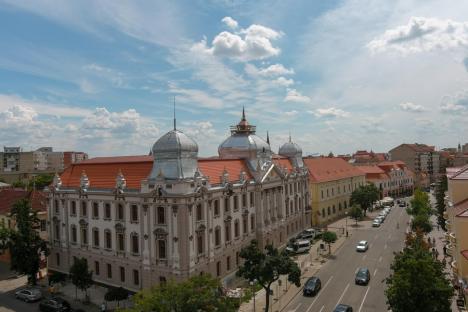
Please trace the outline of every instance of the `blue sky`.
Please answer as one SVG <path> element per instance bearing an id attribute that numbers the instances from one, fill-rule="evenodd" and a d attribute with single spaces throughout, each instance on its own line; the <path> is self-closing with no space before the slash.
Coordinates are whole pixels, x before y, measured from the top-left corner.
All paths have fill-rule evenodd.
<path id="1" fill-rule="evenodd" d="M 269 130 L 273 150 L 277 150 L 291 132 L 293 140 L 302 146 L 305 153 L 351 153 L 357 149 L 385 151 L 403 142 L 419 142 L 444 147 L 467 141 L 468 125 L 468 2 L 458 1 L 447 5 L 446 1 L 391 1 L 385 0 L 363 1 L 249 1 L 245 0 L 195 1 L 45 1 L 0 0 L 0 145 L 21 145 L 25 150 L 47 145 L 59 150 L 84 150 L 92 156 L 146 154 L 157 139 L 172 128 L 172 101 L 176 99 L 178 128 L 190 135 L 198 142 L 201 156 L 216 155 L 218 146 L 229 133 L 229 126 L 237 123 L 244 105 L 250 123 L 257 125 L 258 134 L 264 138 Z"/>

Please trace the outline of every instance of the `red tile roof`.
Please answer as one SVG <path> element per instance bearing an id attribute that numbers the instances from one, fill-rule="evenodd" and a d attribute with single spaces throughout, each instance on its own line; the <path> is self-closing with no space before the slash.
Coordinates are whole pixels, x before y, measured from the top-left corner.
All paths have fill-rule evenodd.
<path id="1" fill-rule="evenodd" d="M 221 183 L 221 177 L 225 169 L 229 175 L 230 182 L 239 181 L 241 171 L 245 171 L 248 180 L 253 178 L 250 173 L 244 161 L 240 159 L 198 159 L 198 165 L 200 170 L 202 174 L 209 177 L 210 184 L 217 184 Z"/>
<path id="2" fill-rule="evenodd" d="M 366 176 L 366 180 L 380 180 L 389 179 L 388 175 L 385 173 L 386 172 L 377 166 L 375 165 L 373 166 L 356 166 L 357 169 L 363 172 Z"/>
<path id="3" fill-rule="evenodd" d="M 455 215 L 459 217 L 468 217 L 468 198 L 458 203 L 454 204 L 453 208 L 454 210 Z"/>
<path id="4" fill-rule="evenodd" d="M 433 146 L 429 146 L 425 144 L 420 144 L 417 143 L 413 144 L 401 144 L 409 147 L 412 149 L 417 152 L 431 152 L 435 151 L 435 147 Z"/>
<path id="5" fill-rule="evenodd" d="M 0 214 L 4 215 L 10 212 L 12 207 L 18 200 L 26 198 L 30 200 L 32 209 L 40 211 L 46 211 L 46 197 L 44 193 L 39 191 L 28 191 L 21 189 L 15 189 L 11 188 L 9 189 L 4 189 L 0 190 Z"/>
<path id="6" fill-rule="evenodd" d="M 457 171 L 452 174 L 448 177 L 452 180 L 468 180 L 468 165 L 465 165 L 465 166 L 461 168 Z"/>
<path id="7" fill-rule="evenodd" d="M 279 167 L 282 168 L 286 168 L 290 174 L 294 169 L 291 163 L 287 158 L 282 157 L 280 158 L 273 158 L 273 163 Z"/>
<path id="8" fill-rule="evenodd" d="M 335 158 L 322 157 L 318 158 L 304 158 L 304 164 L 308 167 L 309 171 L 310 177 L 311 182 L 324 182 L 337 180 L 351 177 L 364 176 L 365 174 L 361 171 L 347 162 L 340 158 Z"/>

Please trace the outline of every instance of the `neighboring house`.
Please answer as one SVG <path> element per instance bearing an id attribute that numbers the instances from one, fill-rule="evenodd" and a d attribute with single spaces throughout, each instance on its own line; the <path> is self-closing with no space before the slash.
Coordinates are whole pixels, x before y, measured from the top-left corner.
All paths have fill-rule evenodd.
<path id="1" fill-rule="evenodd" d="M 370 165 L 379 163 L 388 160 L 388 155 L 385 153 L 374 153 L 371 149 L 370 153 L 365 150 L 359 150 L 351 157 L 350 162 L 354 164 L 365 165 Z"/>
<path id="2" fill-rule="evenodd" d="M 435 147 L 416 143 L 414 144 L 402 144 L 389 151 L 390 160 L 395 161 L 399 160 L 404 162 L 415 175 L 415 186 L 423 188 L 428 188 L 430 183 L 434 182 L 438 179 L 440 164 L 440 157 L 439 152 L 435 151 Z"/>
<path id="3" fill-rule="evenodd" d="M 30 201 L 32 209 L 37 211 L 38 220 L 40 220 L 37 229 L 41 238 L 45 240 L 48 240 L 47 223 L 47 198 L 45 193 L 37 191 L 27 191 L 20 189 L 8 188 L 6 189 L 0 189 L 0 227 L 12 229 L 16 227 L 15 221 L 10 217 L 10 213 L 13 206 L 18 200 L 27 199 Z M 0 257 L 0 261 L 9 262 L 10 260 L 8 251 L 3 251 Z"/>
<path id="4" fill-rule="evenodd" d="M 304 158 L 304 162 L 309 171 L 312 215 L 312 225 L 323 225 L 344 216 L 350 205 L 350 197 L 352 192 L 357 188 L 365 184 L 365 174 L 341 158 L 320 157 L 316 158 Z"/>
<path id="5" fill-rule="evenodd" d="M 454 284 L 460 286 L 460 294 L 466 297 L 468 292 L 468 165 L 460 168 L 447 168 L 448 188 L 446 199 L 446 213 L 444 214 L 447 229 L 446 236 L 447 245 L 446 246 L 447 253 L 451 258 L 452 275 Z"/>
<path id="6" fill-rule="evenodd" d="M 102 284 L 120 286 L 135 291 L 173 279 L 179 281 L 204 273 L 220 278 L 225 285 L 229 285 L 240 264 L 239 251 L 255 238 L 262 249 L 268 244 L 278 247 L 286 245 L 289 239 L 310 226 L 310 200 L 308 172 L 302 162 L 302 150 L 291 142 L 283 145 L 278 156 L 274 157 L 268 142 L 256 135 L 256 128 L 248 123 L 243 113 L 241 121 L 231 128 L 231 134 L 218 148 L 219 157 L 200 159 L 196 142 L 175 127 L 156 141 L 149 156 L 103 157 L 86 160 L 70 165 L 60 177 L 56 176 L 49 191 L 48 212 L 51 221 L 49 229 L 51 248 L 48 262 L 49 270 L 68 273 L 75 258 L 84 257 L 94 272 L 93 279 Z"/>

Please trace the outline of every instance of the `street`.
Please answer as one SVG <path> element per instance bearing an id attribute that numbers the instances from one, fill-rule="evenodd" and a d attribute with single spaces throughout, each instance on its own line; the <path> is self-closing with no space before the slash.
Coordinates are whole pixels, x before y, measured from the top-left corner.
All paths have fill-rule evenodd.
<path id="1" fill-rule="evenodd" d="M 386 286 L 384 280 L 389 274 L 394 251 L 402 250 L 409 217 L 403 207 L 394 206 L 383 224 L 377 228 L 373 228 L 368 224 L 373 221 L 361 221 L 362 228 L 356 229 L 353 236 L 349 238 L 336 253 L 336 258 L 328 260 L 316 275 L 322 280 L 322 290 L 314 297 L 304 297 L 300 291 L 283 310 L 290 312 L 319 312 L 332 311 L 339 302 L 352 306 L 355 311 L 387 311 L 386 298 L 384 292 Z M 359 286 L 354 283 L 355 274 L 359 267 L 367 267 L 371 274 L 371 280 L 367 286 Z M 357 243 L 361 240 L 367 240 L 370 248 L 365 252 L 360 253 L 355 250 Z M 400 225 L 397 230 L 397 221 Z"/>

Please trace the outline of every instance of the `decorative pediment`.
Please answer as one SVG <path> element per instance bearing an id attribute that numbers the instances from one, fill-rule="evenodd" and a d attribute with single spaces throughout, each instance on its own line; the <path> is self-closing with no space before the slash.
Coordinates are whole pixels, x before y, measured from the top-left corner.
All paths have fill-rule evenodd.
<path id="1" fill-rule="evenodd" d="M 162 228 L 156 228 L 153 232 L 154 235 L 159 236 L 166 236 L 168 235 L 167 231 Z"/>
<path id="2" fill-rule="evenodd" d="M 247 179 L 247 175 L 245 171 L 241 170 L 239 177 L 239 181 L 241 184 L 245 183 Z"/>
<path id="3" fill-rule="evenodd" d="M 88 222 L 84 219 L 80 219 L 79 222 L 80 227 L 86 227 L 88 226 Z"/>
<path id="4" fill-rule="evenodd" d="M 206 228 L 205 224 L 200 224 L 197 229 L 196 231 L 199 232 L 201 232 L 206 230 Z"/>
<path id="5" fill-rule="evenodd" d="M 232 219 L 233 218 L 229 215 L 225 217 L 227 218 L 224 219 L 224 222 L 230 222 Z"/>
<path id="6" fill-rule="evenodd" d="M 232 196 L 234 193 L 233 185 L 230 183 L 228 183 L 224 185 L 224 187 L 223 194 L 228 196 Z"/>
<path id="7" fill-rule="evenodd" d="M 247 216 L 249 215 L 249 210 L 246 208 L 245 207 L 242 211 L 242 216 L 246 217 Z"/>
<path id="8" fill-rule="evenodd" d="M 125 231 L 125 226 L 121 223 L 117 223 L 115 226 L 115 228 L 116 232 L 120 232 L 120 233 Z"/>

